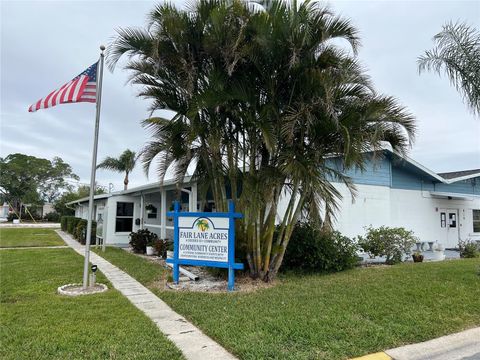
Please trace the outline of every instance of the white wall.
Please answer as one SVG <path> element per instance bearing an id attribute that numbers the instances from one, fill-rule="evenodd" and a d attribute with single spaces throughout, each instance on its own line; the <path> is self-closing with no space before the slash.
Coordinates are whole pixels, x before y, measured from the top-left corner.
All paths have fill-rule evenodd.
<path id="1" fill-rule="evenodd" d="M 390 206 L 390 188 L 384 186 L 364 185 L 356 185 L 357 191 L 355 198 L 353 198 L 350 192 L 344 184 L 334 184 L 343 197 L 339 204 L 339 210 L 336 215 L 336 221 L 334 221 L 334 228 L 338 230 L 343 234 L 349 237 L 354 237 L 365 233 L 365 227 L 369 226 L 378 227 L 383 225 L 387 225 L 391 223 Z"/>
<path id="2" fill-rule="evenodd" d="M 128 245 L 129 241 L 129 236 L 130 232 L 115 232 L 116 218 L 116 212 L 117 202 L 134 202 L 133 227 L 132 231 L 137 231 L 141 227 L 134 224 L 136 219 L 141 217 L 140 196 L 129 196 L 123 195 L 121 196 L 113 196 L 108 199 L 108 202 L 106 207 L 107 211 L 107 223 L 105 237 L 105 243 L 108 245 Z"/>
<path id="3" fill-rule="evenodd" d="M 55 209 L 53 204 L 51 203 L 45 203 L 42 207 L 42 216 L 45 216 L 46 214 L 55 212 Z"/>
<path id="4" fill-rule="evenodd" d="M 459 200 L 453 199 L 442 199 L 431 197 L 429 193 L 420 191 L 391 189 L 391 195 L 392 201 L 391 205 L 392 223 L 393 226 L 402 226 L 414 230 L 416 235 L 423 241 L 437 241 L 448 247 L 457 246 L 451 240 L 447 242 L 447 231 L 458 231 L 459 240 L 465 240 L 469 238 L 473 240 L 480 239 L 480 233 L 473 233 L 473 218 L 472 209 L 480 209 L 480 198 Z M 458 210 L 457 229 L 448 229 L 440 227 L 440 213 L 442 209 Z"/>
<path id="5" fill-rule="evenodd" d="M 458 238 L 462 240 L 469 238 L 473 240 L 480 239 L 480 233 L 473 233 L 473 218 L 472 209 L 480 209 L 480 198 L 473 199 L 451 200 L 431 197 L 429 193 L 415 190 L 407 190 L 393 189 L 383 186 L 357 185 L 358 193 L 354 201 L 344 185 L 336 185 L 343 196 L 340 209 L 334 227 L 347 236 L 352 237 L 365 233 L 364 227 L 371 225 L 377 227 L 384 225 L 395 227 L 403 227 L 414 232 L 422 241 L 436 241 L 448 247 L 456 246 L 458 240 L 447 242 L 447 230 L 458 232 Z M 449 229 L 440 227 L 440 215 L 441 209 L 458 209 L 457 229 Z"/>
<path id="6" fill-rule="evenodd" d="M 480 233 L 473 233 L 473 218 L 472 209 L 480 209 L 480 198 L 455 200 L 441 199 L 431 197 L 429 192 L 424 192 L 417 190 L 408 190 L 392 189 L 386 186 L 366 185 L 356 184 L 357 194 L 354 200 L 344 184 L 334 184 L 343 197 L 339 204 L 339 210 L 336 215 L 333 225 L 336 230 L 351 238 L 365 234 L 365 226 L 379 227 L 383 225 L 393 227 L 403 227 L 409 230 L 413 230 L 416 236 L 422 241 L 437 241 L 447 247 L 457 247 L 458 239 L 463 240 L 467 239 L 480 240 Z M 442 209 L 458 209 L 457 229 L 441 228 L 440 223 L 440 213 Z M 288 202 L 288 195 L 281 199 L 278 212 L 282 217 Z M 451 232 L 455 231 L 456 238 L 452 242 L 452 236 L 447 242 L 447 230 Z"/>

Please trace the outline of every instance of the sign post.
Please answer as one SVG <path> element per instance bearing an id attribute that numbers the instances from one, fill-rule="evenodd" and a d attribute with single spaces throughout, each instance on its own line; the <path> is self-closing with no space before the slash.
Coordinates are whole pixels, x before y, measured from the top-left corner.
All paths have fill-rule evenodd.
<path id="1" fill-rule="evenodd" d="M 186 265 L 215 267 L 228 269 L 228 291 L 234 291 L 235 270 L 242 270 L 244 267 L 242 263 L 235 263 L 235 218 L 243 218 L 243 215 L 235 212 L 234 203 L 230 199 L 227 213 L 191 212 L 180 212 L 178 200 L 174 204 L 174 211 L 166 214 L 173 217 L 174 227 L 174 257 L 167 259 L 167 263 L 173 264 L 173 282 L 178 285 L 179 277 L 179 265 Z"/>

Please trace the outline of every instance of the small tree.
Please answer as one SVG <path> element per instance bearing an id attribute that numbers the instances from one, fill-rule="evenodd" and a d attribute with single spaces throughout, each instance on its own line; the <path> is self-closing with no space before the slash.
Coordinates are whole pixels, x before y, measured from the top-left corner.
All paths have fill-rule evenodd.
<path id="1" fill-rule="evenodd" d="M 413 231 L 409 231 L 401 227 L 394 228 L 383 226 L 376 228 L 370 227 L 366 228 L 366 234 L 364 237 L 360 236 L 358 238 L 358 243 L 361 248 L 372 256 L 386 256 L 386 264 L 393 264 L 401 262 L 404 254 L 410 255 L 412 246 L 419 240 L 414 235 Z"/>
<path id="2" fill-rule="evenodd" d="M 79 199 L 89 197 L 90 187 L 87 185 L 80 185 L 75 191 L 71 190 L 64 193 L 60 196 L 60 198 L 55 201 L 54 206 L 56 212 L 62 216 L 74 215 L 76 213 L 72 207 L 65 205 L 68 203 Z M 95 195 L 103 194 L 107 191 L 102 187 L 97 184 L 95 187 Z"/>
<path id="3" fill-rule="evenodd" d="M 69 190 L 73 187 L 66 181 L 69 179 L 79 180 L 79 177 L 73 173 L 72 167 L 57 156 L 52 160 L 43 159 L 19 153 L 11 154 L 4 158 L 0 158 L 0 186 L 5 200 L 10 201 L 17 211 L 21 208 L 22 203 L 28 203 L 40 205 L 45 201 L 52 202 L 59 198 L 64 190 Z"/>
<path id="4" fill-rule="evenodd" d="M 108 157 L 106 158 L 96 167 L 114 171 L 116 172 L 125 173 L 124 182 L 124 190 L 127 190 L 129 181 L 129 174 L 134 168 L 136 164 L 137 158 L 136 153 L 128 149 L 127 148 L 118 158 Z"/>

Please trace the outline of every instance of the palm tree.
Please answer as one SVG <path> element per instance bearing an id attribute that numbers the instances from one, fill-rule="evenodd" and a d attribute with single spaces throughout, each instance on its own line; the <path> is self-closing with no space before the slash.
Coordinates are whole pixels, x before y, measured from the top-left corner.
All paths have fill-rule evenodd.
<path id="1" fill-rule="evenodd" d="M 465 102 L 474 114 L 480 115 L 480 32 L 476 29 L 464 23 L 448 23 L 443 26 L 442 31 L 434 36 L 435 47 L 431 50 L 426 51 L 424 55 L 418 58 L 418 65 L 420 73 L 425 70 L 432 70 L 439 74 L 445 73 L 455 87 L 461 94 Z"/>
<path id="2" fill-rule="evenodd" d="M 136 164 L 137 158 L 136 153 L 128 149 L 127 149 L 117 158 L 107 157 L 96 167 L 110 170 L 121 173 L 125 172 L 124 185 L 124 190 L 127 190 L 129 181 L 129 175 L 133 170 Z"/>
<path id="3" fill-rule="evenodd" d="M 333 218 L 340 195 L 331 180 L 341 180 L 354 192 L 353 184 L 328 159 L 335 155 L 340 158 L 343 167 L 364 167 L 367 150 L 378 150 L 385 141 L 400 152 L 405 152 L 411 143 L 415 130 L 414 120 L 393 98 L 376 94 L 367 76 L 350 52 L 340 47 L 337 40 L 344 40 L 354 53 L 359 45 L 357 31 L 347 20 L 337 17 L 317 2 L 286 2 L 274 0 L 260 1 L 263 11 L 237 0 L 200 0 L 188 11 L 181 11 L 170 5 L 159 5 L 149 14 L 149 27 L 145 29 L 122 29 L 109 48 L 107 60 L 112 69 L 123 55 L 129 58 L 126 67 L 132 74 L 131 83 L 141 85 L 140 96 L 153 100 L 151 110 L 168 109 L 176 113 L 172 119 L 153 117 L 143 123 L 152 132 L 152 141 L 146 144 L 142 152 L 146 170 L 156 160 L 162 178 L 170 165 L 175 161 L 177 181 L 181 182 L 192 159 L 198 162 L 195 177 L 211 189 L 218 211 L 226 210 L 228 191 L 244 217 L 237 230 L 237 239 L 245 250 L 251 275 L 269 281 L 275 277 L 280 267 L 295 224 L 303 211 L 316 220 L 322 214 Z M 291 199 L 283 213 L 277 214 L 281 198 L 287 191 Z M 275 233 L 277 215 L 281 216 L 280 223 Z"/>

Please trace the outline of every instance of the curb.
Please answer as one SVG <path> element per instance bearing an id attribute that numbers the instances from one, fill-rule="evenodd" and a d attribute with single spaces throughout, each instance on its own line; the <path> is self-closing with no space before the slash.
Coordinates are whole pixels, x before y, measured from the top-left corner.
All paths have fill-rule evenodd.
<path id="1" fill-rule="evenodd" d="M 349 360 L 393 360 L 393 358 L 388 355 L 384 352 L 379 352 L 375 353 L 351 359 Z"/>

